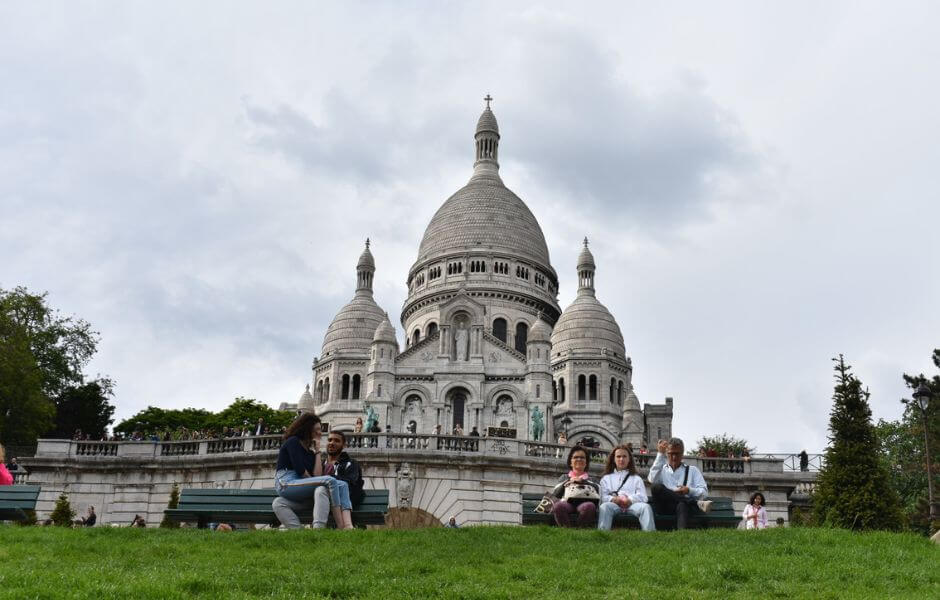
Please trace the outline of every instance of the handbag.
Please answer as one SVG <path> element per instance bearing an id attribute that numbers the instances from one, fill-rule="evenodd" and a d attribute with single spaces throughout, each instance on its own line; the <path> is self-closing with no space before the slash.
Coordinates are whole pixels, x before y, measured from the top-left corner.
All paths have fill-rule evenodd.
<path id="1" fill-rule="evenodd" d="M 588 501 L 599 502 L 599 495 L 596 487 L 585 482 L 569 482 L 565 487 L 563 501 L 572 501 L 579 502 Z"/>
<path id="2" fill-rule="evenodd" d="M 549 492 L 548 492 L 543 495 L 543 497 L 533 511 L 540 514 L 546 514 L 551 513 L 555 501 L 555 497 Z"/>

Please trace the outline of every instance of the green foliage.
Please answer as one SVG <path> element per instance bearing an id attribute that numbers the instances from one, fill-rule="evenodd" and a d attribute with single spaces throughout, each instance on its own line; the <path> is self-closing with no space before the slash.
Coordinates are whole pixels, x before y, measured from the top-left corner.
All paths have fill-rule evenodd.
<path id="1" fill-rule="evenodd" d="M 719 457 L 726 457 L 729 452 L 733 452 L 735 456 L 741 456 L 746 449 L 751 454 L 756 448 L 748 447 L 748 441 L 724 433 L 716 436 L 703 436 L 698 442 L 698 447 L 692 452 L 697 453 L 702 450 L 712 449 L 717 451 Z"/>
<path id="2" fill-rule="evenodd" d="M 10 444 L 29 445 L 53 426 L 55 414 L 54 400 L 71 386 L 81 384 L 83 380 L 82 370 L 96 351 L 98 336 L 85 321 L 71 317 L 64 318 L 46 304 L 46 294 L 39 295 L 31 294 L 22 286 L 10 291 L 0 289 L 0 438 Z"/>
<path id="3" fill-rule="evenodd" d="M 53 511 L 50 516 L 54 525 L 64 527 L 72 527 L 76 513 L 71 507 L 67 496 L 64 492 L 58 497 Z"/>
<path id="4" fill-rule="evenodd" d="M 114 431 L 129 435 L 138 430 L 142 434 L 162 436 L 165 431 L 173 432 L 182 427 L 192 430 L 220 432 L 224 427 L 237 427 L 254 426 L 259 418 L 263 418 L 268 427 L 286 427 L 294 419 L 294 414 L 288 411 L 278 411 L 254 399 L 238 397 L 232 404 L 218 413 L 200 409 L 163 409 L 151 406 L 117 425 Z"/>
<path id="5" fill-rule="evenodd" d="M 179 485 L 175 483 L 172 487 L 167 507 L 169 509 L 174 509 L 178 507 L 180 495 Z M 170 520 L 165 514 L 164 517 L 159 526 L 159 527 L 169 529 L 175 529 L 181 527 L 179 522 Z"/>
<path id="6" fill-rule="evenodd" d="M 113 394 L 113 382 L 109 379 L 103 378 L 77 386 L 70 386 L 55 400 L 56 410 L 55 428 L 46 435 L 55 438 L 70 438 L 78 428 L 93 439 L 99 439 L 105 434 L 108 427 L 113 421 L 114 406 L 108 400 Z"/>
<path id="7" fill-rule="evenodd" d="M 207 429 L 212 425 L 213 413 L 203 409 L 165 409 L 149 406 L 146 409 L 123 421 L 113 429 L 128 436 L 136 430 L 148 435 L 152 434 L 159 435 L 166 431 L 174 431 L 182 427 L 192 430 L 200 430 Z"/>
<path id="8" fill-rule="evenodd" d="M 37 518 L 35 510 L 26 510 L 24 511 L 26 518 L 20 521 L 15 522 L 19 526 L 33 526 L 37 524 Z"/>
<path id="9" fill-rule="evenodd" d="M 829 437 L 830 444 L 825 453 L 825 464 L 818 474 L 813 500 L 815 523 L 837 527 L 864 530 L 874 529 L 895 530 L 900 528 L 902 519 L 898 497 L 890 483 L 887 470 L 879 457 L 877 437 L 872 423 L 867 391 L 863 391 L 861 382 L 851 373 L 841 354 L 836 360 L 836 384 L 833 396 L 833 407 L 830 414 Z"/>
<path id="10" fill-rule="evenodd" d="M 905 400 L 906 407 L 900 419 L 893 421 L 880 420 L 875 429 L 880 443 L 882 460 L 888 470 L 892 486 L 900 497 L 903 513 L 909 529 L 926 535 L 932 533 L 929 517 L 929 511 L 924 429 L 924 415 L 912 400 Z M 922 374 L 915 376 L 904 374 L 904 380 L 910 389 L 915 391 L 922 382 L 932 391 L 932 398 L 927 410 L 927 418 L 929 425 L 932 470 L 936 474 L 940 465 L 940 374 L 929 378 Z M 934 349 L 932 357 L 935 366 L 940 370 L 940 349 Z M 935 476 L 935 486 L 940 490 L 940 483 Z"/>
<path id="11" fill-rule="evenodd" d="M 233 535 L 194 529 L 83 528 L 79 529 L 0 527 L 4 598 L 100 598 L 119 597 L 147 599 L 340 598 L 360 599 L 435 598 L 496 599 L 525 598 L 589 598 L 593 599 L 658 598 L 667 594 L 679 598 L 934 598 L 940 584 L 940 558 L 936 547 L 920 536 L 880 532 L 860 534 L 836 529 L 777 528 L 759 532 L 714 530 L 648 534 L 638 531 L 564 530 L 552 527 L 469 527 L 460 529 L 386 530 L 347 532 L 333 530 L 243 531 Z M 337 573 L 338 565 L 346 570 L 335 576 L 310 575 Z"/>

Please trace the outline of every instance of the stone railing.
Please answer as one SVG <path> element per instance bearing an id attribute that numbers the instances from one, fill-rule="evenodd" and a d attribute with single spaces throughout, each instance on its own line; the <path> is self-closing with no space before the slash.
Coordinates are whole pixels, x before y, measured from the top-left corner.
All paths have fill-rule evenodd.
<path id="1" fill-rule="evenodd" d="M 20 470 L 12 473 L 13 479 L 13 484 L 27 484 L 28 473 L 24 471 Z"/>
<path id="2" fill-rule="evenodd" d="M 783 464 L 783 470 L 786 472 L 796 471 L 811 472 L 817 472 L 823 467 L 825 454 L 808 454 L 807 464 L 805 469 L 801 469 L 799 453 L 792 454 L 780 453 L 772 454 L 754 454 L 751 458 L 756 458 L 776 460 L 781 460 Z"/>
<path id="3" fill-rule="evenodd" d="M 96 460 L 125 457 L 134 459 L 215 456 L 234 456 L 251 453 L 276 453 L 282 441 L 280 434 L 205 440 L 104 442 L 61 440 L 40 440 L 36 456 L 70 458 L 76 460 Z M 422 454 L 474 454 L 565 461 L 571 446 L 528 440 L 486 437 L 399 433 L 346 433 L 347 447 L 354 450 Z M 776 473 L 799 471 L 798 455 L 794 454 L 752 455 L 749 459 L 686 456 L 683 462 L 699 467 L 704 473 L 729 474 Z M 592 465 L 603 465 L 610 451 L 601 449 L 588 449 Z M 656 458 L 655 454 L 637 454 L 635 458 L 636 466 L 642 470 L 648 469 Z M 821 455 L 811 455 L 811 471 L 817 471 Z M 325 434 L 320 448 L 326 448 Z"/>

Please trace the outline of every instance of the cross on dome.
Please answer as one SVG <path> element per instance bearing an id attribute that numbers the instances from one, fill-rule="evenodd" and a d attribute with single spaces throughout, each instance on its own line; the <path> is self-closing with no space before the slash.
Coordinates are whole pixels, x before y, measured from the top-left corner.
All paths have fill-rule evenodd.
<path id="1" fill-rule="evenodd" d="M 488 94 L 483 98 L 486 102 L 486 109 L 489 110 L 490 108 L 490 103 L 493 99 L 490 94 Z"/>

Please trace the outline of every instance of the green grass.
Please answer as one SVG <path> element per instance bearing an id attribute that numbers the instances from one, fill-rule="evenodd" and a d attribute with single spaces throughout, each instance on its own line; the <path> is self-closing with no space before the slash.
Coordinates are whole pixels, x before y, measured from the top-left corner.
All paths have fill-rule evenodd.
<path id="1" fill-rule="evenodd" d="M 912 534 L 862 533 L 820 529 L 782 529 L 753 532 L 727 530 L 645 533 L 637 531 L 597 532 L 538 527 L 516 528 L 488 527 L 402 531 L 259 531 L 224 533 L 186 529 L 180 530 L 95 528 L 90 530 L 0 526 L 0 598 L 35 598 L 305 598 L 724 598 L 733 597 L 782 598 L 940 598 L 940 547 Z"/>

